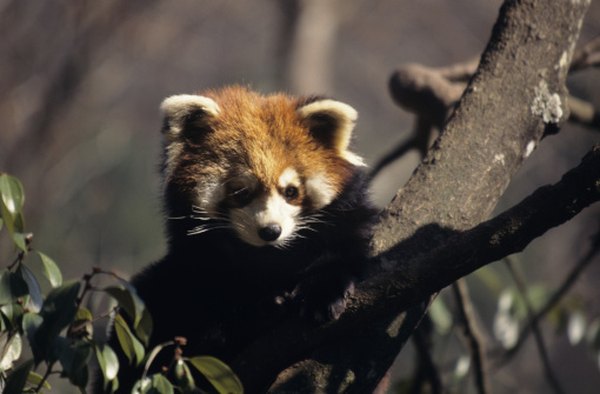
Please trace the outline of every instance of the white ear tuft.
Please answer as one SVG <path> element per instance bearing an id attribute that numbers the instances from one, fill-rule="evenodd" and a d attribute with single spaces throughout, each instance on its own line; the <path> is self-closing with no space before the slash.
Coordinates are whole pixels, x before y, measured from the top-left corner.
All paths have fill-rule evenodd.
<path id="1" fill-rule="evenodd" d="M 162 103 L 160 107 L 164 114 L 167 122 L 168 122 L 169 132 L 173 134 L 177 134 L 182 131 L 186 118 L 196 112 L 201 112 L 208 116 L 215 117 L 220 113 L 219 105 L 212 99 L 204 96 L 183 94 L 167 97 Z"/>
<path id="2" fill-rule="evenodd" d="M 336 150 L 339 155 L 347 161 L 356 166 L 365 166 L 364 160 L 359 156 L 348 150 L 350 144 L 352 132 L 354 128 L 358 115 L 357 111 L 350 106 L 344 103 L 329 99 L 322 99 L 320 100 L 311 102 L 297 109 L 297 112 L 300 116 L 307 124 L 311 132 L 316 139 L 327 146 Z"/>

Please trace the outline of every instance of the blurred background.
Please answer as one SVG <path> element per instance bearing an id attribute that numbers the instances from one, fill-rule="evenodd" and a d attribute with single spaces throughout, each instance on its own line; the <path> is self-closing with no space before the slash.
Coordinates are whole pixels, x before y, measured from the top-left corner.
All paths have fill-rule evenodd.
<path id="1" fill-rule="evenodd" d="M 67 278 L 78 278 L 95 266 L 114 270 L 127 277 L 164 253 L 159 173 L 160 125 L 159 103 L 168 95 L 236 83 L 248 85 L 262 92 L 321 93 L 353 105 L 359 112 L 355 148 L 372 164 L 411 134 L 414 118 L 394 105 L 388 92 L 387 81 L 397 65 L 407 62 L 439 67 L 469 60 L 483 51 L 502 2 L 498 0 L 430 0 L 414 1 L 382 0 L 262 0 L 248 1 L 218 0 L 38 1 L 0 0 L 0 170 L 19 177 L 25 186 L 27 228 L 35 234 L 34 246 L 56 259 Z M 542 326 L 556 374 L 568 392 L 593 393 L 600 387 L 600 357 L 593 344 L 600 325 L 600 266 L 592 264 L 567 296 L 563 319 L 545 321 Z M 552 230 L 514 259 L 532 287 L 545 298 L 590 248 L 590 237 L 599 230 L 600 208 L 596 204 L 559 229 Z M 575 166 L 598 138 L 598 131 L 568 124 L 559 134 L 545 139 L 515 178 L 497 210 L 511 206 L 543 184 L 556 182 L 565 171 Z M 548 390 L 535 346 L 531 337 L 506 367 L 491 369 L 494 392 L 539 393 Z M 459 362 L 468 350 L 456 339 L 453 320 L 447 316 L 444 329 L 444 310 L 453 311 L 452 301 L 444 296 L 438 308 L 434 358 L 454 392 L 474 392 Z M 503 264 L 495 264 L 468 278 L 490 349 L 502 347 L 493 330 L 499 296 L 514 287 Z M 413 151 L 382 171 L 373 183 L 373 197 L 383 207 L 409 177 L 421 158 Z M 579 72 L 568 81 L 571 93 L 600 107 L 600 70 L 590 69 Z M 593 2 L 583 25 L 580 46 L 600 34 L 600 3 Z M 392 380 L 397 383 L 409 380 L 414 368 L 412 349 L 409 345 L 397 362 Z M 565 333 L 571 314 L 580 313 L 588 340 L 574 341 Z M 12 253 L 4 247 L 0 255 L 7 262 Z"/>

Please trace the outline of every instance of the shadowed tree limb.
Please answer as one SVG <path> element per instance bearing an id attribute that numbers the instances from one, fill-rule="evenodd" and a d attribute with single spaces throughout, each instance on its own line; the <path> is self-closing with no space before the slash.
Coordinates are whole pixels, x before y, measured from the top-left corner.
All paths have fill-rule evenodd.
<path id="1" fill-rule="evenodd" d="M 371 392 L 386 372 L 422 317 L 423 303 L 430 295 L 483 265 L 523 249 L 529 242 L 550 228 L 564 222 L 598 198 L 597 182 L 598 148 L 570 175 L 566 175 L 558 185 L 541 189 L 511 211 L 476 226 L 488 218 L 513 175 L 548 130 L 555 130 L 567 117 L 565 81 L 570 60 L 589 1 L 545 0 L 507 0 L 502 7 L 489 44 L 481 59 L 479 67 L 444 130 L 421 165 L 383 213 L 374 229 L 371 251 L 387 272 L 361 284 L 347 311 L 339 321 L 315 328 L 296 320 L 290 320 L 242 352 L 232 364 L 249 392 L 262 391 L 279 375 L 272 387 L 273 392 Z M 414 313 L 401 313 L 410 308 L 418 308 Z M 586 178 L 585 182 L 576 182 L 576 176 Z"/>
<path id="2" fill-rule="evenodd" d="M 269 374 L 276 374 L 287 365 L 301 359 L 325 343 L 329 345 L 337 344 L 339 354 L 352 354 L 360 344 L 360 338 L 364 337 L 364 328 L 388 315 L 390 311 L 402 311 L 417 304 L 458 279 L 485 265 L 522 250 L 533 240 L 551 228 L 560 225 L 600 198 L 600 146 L 596 146 L 582 161 L 580 165 L 563 176 L 560 182 L 554 185 L 541 187 L 520 203 L 494 218 L 466 231 L 452 231 L 447 233 L 448 241 L 429 251 L 402 262 L 359 286 L 357 292 L 350 302 L 349 309 L 338 321 L 319 327 L 311 327 L 299 319 L 287 322 L 272 333 L 247 349 L 232 365 L 250 392 L 259 391 L 267 382 Z M 293 389 L 290 380 L 300 379 L 302 384 L 309 384 L 318 374 L 305 379 L 303 368 L 307 367 L 303 362 L 290 369 L 275 383 L 274 391 L 286 392 Z M 402 334 L 406 326 L 401 324 L 409 319 L 420 319 L 413 315 L 398 315 L 387 320 L 387 334 L 391 343 Z M 407 246 L 408 242 L 394 247 L 378 258 L 386 260 L 397 258 Z M 355 347 L 346 347 L 341 339 L 348 340 L 349 336 L 355 343 Z"/>

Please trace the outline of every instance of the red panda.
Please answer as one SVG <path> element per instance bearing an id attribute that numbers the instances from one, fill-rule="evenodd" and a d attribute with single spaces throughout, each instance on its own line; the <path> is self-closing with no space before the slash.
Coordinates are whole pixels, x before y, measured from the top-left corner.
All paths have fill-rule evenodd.
<path id="1" fill-rule="evenodd" d="M 281 94 L 264 96 L 243 87 L 235 86 L 189 95 L 175 95 L 162 102 L 164 147 L 162 170 L 168 241 L 167 255 L 135 276 L 132 282 L 152 315 L 154 323 L 151 346 L 182 336 L 187 338 L 186 354 L 209 354 L 228 362 L 276 320 L 290 313 L 299 313 L 317 321 L 337 319 L 343 311 L 354 280 L 365 272 L 369 230 L 376 214 L 368 198 L 366 177 L 362 173 L 363 160 L 349 148 L 357 113 L 350 105 L 320 97 L 299 98 Z M 124 390 L 134 377 L 126 370 L 119 378 Z"/>

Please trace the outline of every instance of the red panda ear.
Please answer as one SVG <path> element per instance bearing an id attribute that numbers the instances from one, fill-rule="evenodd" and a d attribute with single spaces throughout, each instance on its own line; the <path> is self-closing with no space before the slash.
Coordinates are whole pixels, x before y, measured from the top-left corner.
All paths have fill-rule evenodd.
<path id="1" fill-rule="evenodd" d="M 354 165 L 359 166 L 364 166 L 365 164 L 362 158 L 354 153 L 348 150 L 350 144 L 352 132 L 358 115 L 356 110 L 347 104 L 333 100 L 327 99 L 318 99 L 320 100 L 310 102 L 298 108 L 297 112 L 309 129 L 310 132 L 315 139 L 325 146 L 334 150 L 344 159 Z"/>
<path id="2" fill-rule="evenodd" d="M 204 96 L 183 94 L 168 97 L 162 103 L 160 107 L 165 116 L 163 132 L 169 136 L 176 137 L 180 135 L 183 131 L 189 128 L 202 128 L 204 120 L 208 117 L 217 117 L 220 111 L 218 104 L 210 98 Z"/>

